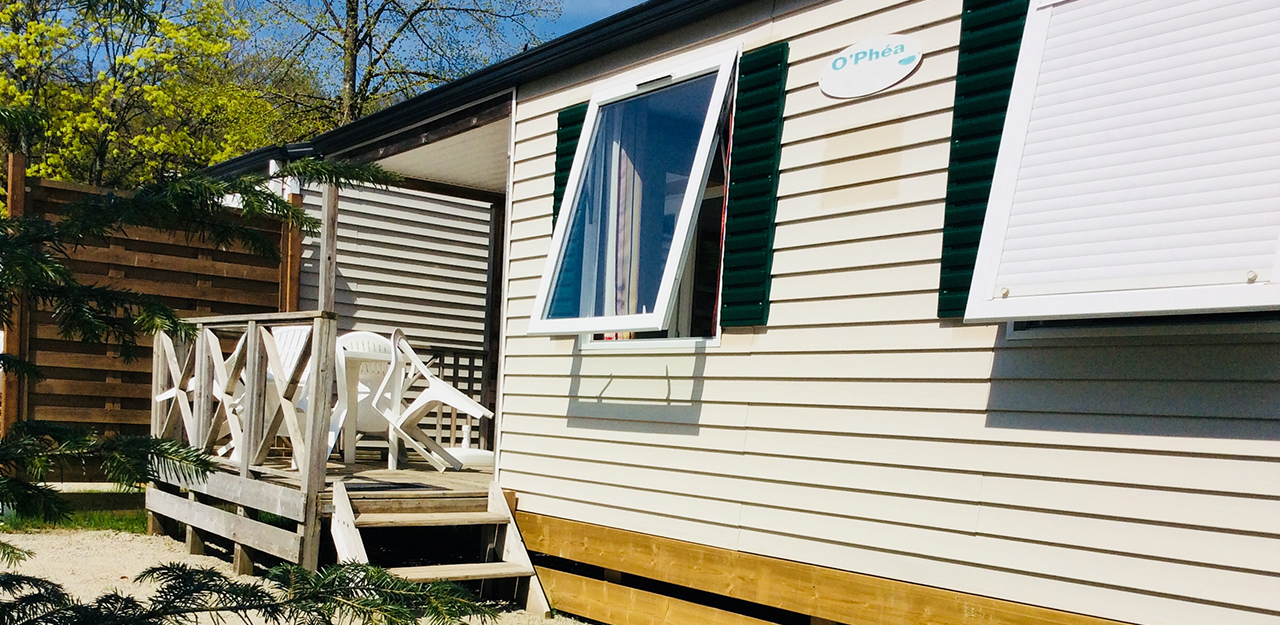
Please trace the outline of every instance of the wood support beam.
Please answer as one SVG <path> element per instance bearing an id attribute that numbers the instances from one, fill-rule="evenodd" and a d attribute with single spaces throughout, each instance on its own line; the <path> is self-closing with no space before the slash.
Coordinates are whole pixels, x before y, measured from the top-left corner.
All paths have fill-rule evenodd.
<path id="1" fill-rule="evenodd" d="M 682 625 L 688 623 L 697 623 L 701 625 L 765 625 L 770 622 L 609 582 L 580 576 L 561 571 L 538 567 L 537 574 L 552 599 L 554 609 L 612 625 Z"/>
<path id="2" fill-rule="evenodd" d="M 27 383 L 10 371 L 0 372 L 0 436 L 7 434 L 16 422 L 25 416 L 27 402 Z M 7 182 L 6 206 L 10 217 L 17 217 L 26 214 L 26 155 L 19 153 L 8 154 L 6 166 Z M 28 358 L 29 313 L 24 294 L 19 294 L 14 306 L 11 326 L 4 328 L 3 353 L 23 358 Z"/>
<path id="3" fill-rule="evenodd" d="M 282 229 L 280 246 L 281 262 L 279 269 L 279 311 L 288 312 L 299 310 L 299 298 L 300 276 L 303 234 L 297 229 L 284 225 Z M 301 207 L 303 203 L 303 196 L 299 194 L 289 194 L 288 200 L 294 207 Z"/>
<path id="4" fill-rule="evenodd" d="M 690 588 L 841 623 L 875 623 L 879 625 L 914 625 L 920 623 L 953 625 L 1119 625 L 1114 621 L 855 573 L 669 539 L 518 511 L 515 518 L 528 550 Z M 548 594 L 554 608 L 568 611 L 552 585 L 548 583 Z"/>

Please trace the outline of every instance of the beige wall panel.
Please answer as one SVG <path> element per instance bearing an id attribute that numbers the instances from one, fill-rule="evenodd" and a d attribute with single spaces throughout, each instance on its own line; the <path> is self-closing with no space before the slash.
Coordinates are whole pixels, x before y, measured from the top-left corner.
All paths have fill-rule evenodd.
<path id="1" fill-rule="evenodd" d="M 802 193 L 811 193 L 835 187 L 843 187 L 931 171 L 945 170 L 949 157 L 949 141 L 941 140 L 936 143 L 895 152 L 865 157 L 823 166 L 782 172 L 779 177 L 778 196 L 783 196 Z"/>
<path id="2" fill-rule="evenodd" d="M 831 351 L 990 349 L 996 329 L 992 326 L 967 326 L 941 323 L 935 320 L 923 322 L 877 326 L 821 327 L 792 329 L 770 328 L 755 335 L 751 351 L 759 353 L 784 353 L 813 354 Z"/>
<path id="3" fill-rule="evenodd" d="M 557 141 L 555 132 L 558 126 L 558 118 L 552 118 L 556 120 L 556 125 L 550 127 L 548 131 L 544 134 L 534 136 L 518 141 L 514 145 L 514 160 L 517 164 L 544 156 L 555 152 Z M 537 126 L 534 122 L 526 122 L 525 127 L 532 130 Z"/>
<path id="4" fill-rule="evenodd" d="M 567 437 L 596 436 L 599 430 L 620 430 L 623 437 L 646 433 L 680 435 L 666 438 L 662 444 L 680 445 L 699 434 L 701 428 L 712 428 L 720 430 L 740 430 L 745 426 L 747 415 L 739 405 L 704 402 L 674 406 L 656 403 L 604 404 L 561 397 L 522 395 L 513 395 L 510 413 L 513 419 L 512 431 L 531 432 Z M 722 432 L 717 435 L 728 441 L 726 449 L 739 452 L 742 448 L 742 433 L 729 435 Z M 695 447 L 699 444 L 695 441 L 686 443 Z M 632 442 L 642 439 L 626 438 Z"/>
<path id="5" fill-rule="evenodd" d="M 850 516 L 890 523 L 915 525 L 962 532 L 974 532 L 978 523 L 978 506 L 974 503 L 965 503 L 813 487 L 807 485 L 760 482 L 733 476 L 717 475 L 694 475 L 662 468 L 613 465 L 602 471 L 597 463 L 571 459 L 511 454 L 504 457 L 504 470 L 539 476 L 554 475 L 573 480 L 629 488 L 652 490 L 701 498 L 787 508 L 797 508 L 838 516 Z M 626 506 L 626 501 L 613 504 Z"/>
<path id="6" fill-rule="evenodd" d="M 1087 483 L 1033 480 L 1010 476 L 984 476 L 982 488 L 983 503 L 1034 509 L 1069 511 L 1085 515 L 1191 526 L 1195 529 L 1210 529 L 1265 534 L 1274 539 L 1280 535 L 1280 500 L 1252 497 L 1098 485 Z"/>
<path id="7" fill-rule="evenodd" d="M 842 436 L 811 436 L 804 432 L 763 432 L 749 429 L 745 437 L 747 453 L 795 455 L 846 461 L 902 464 L 946 470 L 974 471 L 999 475 L 1019 475 L 1125 485 L 1129 484 L 1275 497 L 1280 493 L 1280 477 L 1259 470 L 1258 463 L 1245 460 L 1189 457 L 1182 455 L 1140 455 L 1118 451 L 1040 448 L 1018 445 Z"/>
<path id="8" fill-rule="evenodd" d="M 554 190 L 554 182 L 552 174 L 549 174 L 543 177 L 526 180 L 517 185 L 513 185 L 513 191 L 512 200 L 519 201 L 544 196 L 551 196 Z"/>
<path id="9" fill-rule="evenodd" d="M 836 270 L 815 274 L 774 276 L 772 280 L 771 301 L 780 303 L 786 301 L 885 294 L 938 289 L 939 267 L 935 261 L 921 264 L 882 268 L 864 268 L 849 270 Z"/>
<path id="10" fill-rule="evenodd" d="M 534 258 L 545 259 L 549 251 L 550 243 L 550 236 L 511 242 L 509 257 L 512 261 L 529 259 Z"/>
<path id="11" fill-rule="evenodd" d="M 909 235 L 885 239 L 876 239 L 844 243 L 775 249 L 773 268 L 774 280 L 792 274 L 821 274 L 840 281 L 849 271 L 869 271 L 876 266 L 932 263 L 936 263 L 942 243 L 942 233 L 935 232 L 921 235 Z M 792 288 L 808 287 L 800 282 L 793 282 L 788 285 Z M 865 274 L 858 279 L 868 279 L 871 274 Z M 838 275 L 833 272 L 847 272 Z"/>
<path id="12" fill-rule="evenodd" d="M 989 379 L 992 360 L 991 351 L 965 352 L 866 353 L 858 354 L 790 354 L 784 355 L 746 354 L 706 356 L 693 354 L 676 356 L 657 354 L 603 353 L 578 356 L 539 357 L 508 356 L 503 374 L 509 376 L 529 376 L 640 377 L 665 379 L 669 377 L 699 377 L 709 380 L 729 378 L 758 379 Z"/>
<path id="13" fill-rule="evenodd" d="M 727 529 L 720 545 L 735 544 L 736 532 L 730 529 L 739 522 L 741 504 L 710 499 L 703 497 L 692 497 L 661 490 L 637 488 L 633 486 L 621 487 L 566 478 L 513 472 L 511 479 L 511 488 L 544 494 L 548 496 L 585 501 L 612 508 L 628 508 L 639 511 L 661 510 L 678 512 L 662 515 L 680 517 L 705 523 L 722 525 Z M 602 473 L 609 471 L 609 467 L 600 467 Z"/>
<path id="14" fill-rule="evenodd" d="M 642 533 L 667 537 L 727 549 L 738 549 L 736 532 L 733 528 L 700 520 L 692 520 L 680 515 L 661 516 L 645 511 L 597 505 L 593 502 L 553 496 L 524 488 L 515 488 L 519 493 L 520 511 L 565 518 Z"/>
<path id="15" fill-rule="evenodd" d="M 552 198 L 548 195 L 547 197 L 516 204 L 515 208 L 523 210 L 533 210 L 518 220 L 513 217 L 509 238 L 513 241 L 531 238 L 551 236 L 551 216 Z"/>
<path id="16" fill-rule="evenodd" d="M 515 140 L 517 144 L 538 139 L 549 135 L 554 136 L 558 126 L 557 109 L 553 111 L 536 113 L 528 100 L 517 101 L 515 116 L 518 122 L 516 127 Z"/>
<path id="17" fill-rule="evenodd" d="M 552 339 L 544 337 L 511 337 L 506 340 L 504 353 L 511 356 L 530 355 L 572 355 L 576 350 L 574 337 Z"/>
<path id="18" fill-rule="evenodd" d="M 1218 531 L 1198 531 L 1185 528 L 1067 515 L 984 506 L 977 533 L 1005 538 L 1068 545 L 1076 545 L 1097 550 L 1179 560 L 1185 562 L 1206 564 L 1268 574 L 1280 574 L 1280 537 L 1257 537 Z"/>
<path id="19" fill-rule="evenodd" d="M 834 300 L 825 300 L 805 302 L 781 302 L 771 304 L 769 329 L 799 326 L 827 326 L 860 323 L 928 321 L 936 319 L 937 293 L 921 293 L 908 295 L 893 295 Z"/>
<path id="20" fill-rule="evenodd" d="M 789 15 L 783 15 L 772 23 L 771 36 L 775 40 L 799 41 L 816 33 L 848 23 L 855 24 L 873 19 L 883 11 L 898 13 L 912 10 L 917 5 L 926 3 L 916 0 L 870 0 L 855 2 L 830 2 L 802 8 Z M 959 14 L 960 3 L 955 0 L 948 0 L 941 3 L 934 2 L 930 5 L 935 11 L 918 16 L 918 22 L 907 27 L 925 24 L 938 19 L 948 19 Z M 796 58 L 805 58 L 818 53 L 812 49 L 802 49 Z M 869 36 L 882 35 L 885 31 L 871 32 Z"/>
<path id="21" fill-rule="evenodd" d="M 859 409 L 855 410 L 829 408 L 818 406 L 771 406 L 757 410 L 753 407 L 748 408 L 750 426 L 762 429 L 802 431 L 817 434 L 859 434 L 875 436 L 921 437 L 934 439 L 1084 448 L 1125 452 L 1164 452 L 1238 457 L 1247 460 L 1273 460 L 1280 452 L 1273 442 L 1238 438 L 1194 438 L 1091 431 L 1060 431 L 1019 428 L 991 423 L 988 413 L 954 413 Z M 1096 423 L 1111 418 L 1094 415 L 1083 415 L 1085 419 Z M 1180 421 L 1175 417 L 1161 416 L 1160 421 Z M 1188 419 L 1197 422 L 1204 419 Z"/>
<path id="22" fill-rule="evenodd" d="M 518 279 L 530 277 L 541 277 L 544 268 L 546 264 L 545 258 L 531 258 L 511 262 L 508 266 L 510 279 Z"/>
<path id="23" fill-rule="evenodd" d="M 927 114 L 949 109 L 953 106 L 955 89 L 953 82 L 948 81 L 906 92 L 894 92 L 883 97 L 859 101 L 858 106 L 840 106 L 821 110 L 807 115 L 787 117 L 783 131 L 783 144 L 787 145 L 800 141 L 831 135 L 844 131 L 900 120 L 905 117 Z"/>
<path id="24" fill-rule="evenodd" d="M 613 442 L 590 437 L 589 433 L 573 430 L 566 436 L 538 436 L 521 433 L 506 433 L 515 441 L 529 446 L 527 452 L 503 451 L 504 456 L 520 454 L 569 458 L 609 466 L 661 466 L 667 470 L 740 478 L 757 482 L 770 481 L 789 486 L 863 492 L 893 496 L 938 499 L 962 503 L 974 503 L 980 500 L 981 480 L 979 476 L 902 467 L 763 456 L 747 456 L 730 451 L 705 452 L 692 447 L 655 446 Z"/>
<path id="25" fill-rule="evenodd" d="M 926 174 L 817 193 L 791 196 L 780 200 L 777 215 L 779 230 L 793 221 L 837 218 L 851 213 L 923 204 L 935 204 L 942 210 L 946 186 L 946 172 L 935 172 Z M 860 232 L 842 232 L 829 232 L 823 243 L 841 233 L 851 238 L 864 238 Z M 941 227 L 942 212 L 938 212 L 937 227 Z M 915 227 L 928 226 L 931 222 L 927 221 Z"/>
<path id="26" fill-rule="evenodd" d="M 817 219 L 796 223 L 778 224 L 775 233 L 775 249 L 782 249 L 816 245 L 828 242 L 834 243 L 847 240 L 897 236 L 914 233 L 936 231 L 941 228 L 945 207 L 942 202 L 856 213 L 824 219 Z"/>
<path id="27" fill-rule="evenodd" d="M 539 155 L 514 164 L 512 180 L 518 183 L 544 176 L 549 172 L 554 174 L 555 146 L 553 142 L 549 150 Z"/>
<path id="28" fill-rule="evenodd" d="M 923 143 L 949 140 L 952 122 L 951 111 L 942 111 L 902 122 L 842 133 L 831 137 L 790 144 L 781 151 L 781 168 L 788 170 L 803 167 L 808 167 Z"/>
<path id="29" fill-rule="evenodd" d="M 697 401 L 734 402 L 784 405 L 811 404 L 854 407 L 900 407 L 924 409 L 981 410 L 987 405 L 988 385 L 978 382 L 853 381 L 775 380 L 765 383 L 759 381 L 730 379 L 704 383 L 687 379 L 585 378 L 536 378 L 510 377 L 504 380 L 509 393 L 554 395 L 567 394 L 573 397 L 601 400 L 623 400 L 684 402 Z"/>

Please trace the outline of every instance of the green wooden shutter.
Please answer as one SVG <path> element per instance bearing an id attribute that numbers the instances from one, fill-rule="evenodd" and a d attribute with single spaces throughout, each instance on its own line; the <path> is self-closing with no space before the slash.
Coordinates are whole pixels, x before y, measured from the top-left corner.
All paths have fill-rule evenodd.
<path id="1" fill-rule="evenodd" d="M 938 312 L 939 317 L 963 317 L 966 307 L 1012 83 L 1029 0 L 965 0 L 962 20 L 945 213 Z"/>
<path id="2" fill-rule="evenodd" d="M 740 59 L 732 138 L 725 229 L 721 315 L 720 324 L 725 327 L 764 325 L 768 319 L 779 166 L 789 48 L 785 41 L 744 53 Z"/>
<path id="3" fill-rule="evenodd" d="M 557 141 L 555 167 L 553 205 L 553 225 L 557 219 L 563 198 L 566 191 L 569 175 L 588 107 L 587 102 L 561 110 L 558 115 Z"/>

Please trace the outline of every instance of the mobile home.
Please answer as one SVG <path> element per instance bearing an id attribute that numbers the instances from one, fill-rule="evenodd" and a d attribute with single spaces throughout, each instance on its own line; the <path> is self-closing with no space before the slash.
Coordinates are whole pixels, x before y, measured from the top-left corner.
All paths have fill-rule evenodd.
<path id="1" fill-rule="evenodd" d="M 1280 297 L 1273 281 L 1280 235 L 1279 2 L 1068 0 L 654 0 L 312 141 L 325 157 L 377 161 L 410 177 L 448 182 L 459 168 L 485 175 L 468 186 L 501 189 L 505 206 L 501 255 L 496 482 L 516 497 L 518 528 L 553 609 L 605 623 L 1017 623 L 1260 624 L 1280 621 Z"/>

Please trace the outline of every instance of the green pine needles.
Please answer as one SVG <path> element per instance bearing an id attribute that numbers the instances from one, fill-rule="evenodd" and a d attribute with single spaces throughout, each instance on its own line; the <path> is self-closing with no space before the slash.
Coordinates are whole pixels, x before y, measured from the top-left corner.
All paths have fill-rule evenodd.
<path id="1" fill-rule="evenodd" d="M 116 592 L 106 594 L 89 603 L 79 603 L 60 586 L 39 578 L 14 574 L 0 574 L 0 625 L 180 625 L 207 622 L 223 623 L 232 617 L 247 623 L 250 619 L 273 624 L 328 625 L 335 623 L 357 623 L 367 625 L 408 625 L 424 622 L 434 625 L 457 625 L 470 616 L 489 622 L 495 614 L 489 605 L 474 600 L 464 588 L 448 582 L 415 583 L 396 578 L 380 568 L 364 564 L 343 563 L 312 573 L 292 564 L 271 569 L 264 580 L 239 581 L 213 569 L 171 563 L 146 570 L 134 581 L 155 584 L 157 588 L 147 601 Z"/>

